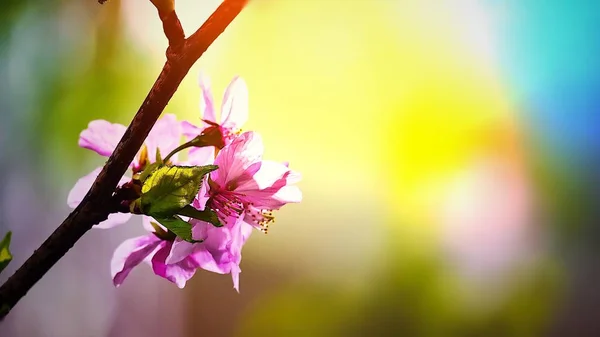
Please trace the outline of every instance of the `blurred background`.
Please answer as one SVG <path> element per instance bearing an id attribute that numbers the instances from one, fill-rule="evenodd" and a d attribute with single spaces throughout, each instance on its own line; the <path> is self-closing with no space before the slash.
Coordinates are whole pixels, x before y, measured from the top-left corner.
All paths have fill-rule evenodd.
<path id="1" fill-rule="evenodd" d="M 144 266 L 137 267 L 118 290 L 112 286 L 109 263 L 114 249 L 125 239 L 145 233 L 138 218 L 114 230 L 91 230 L 29 293 L 0 326 L 1 336 L 128 336 L 293 336 L 600 336 L 600 236 L 598 196 L 600 160 L 600 38 L 600 2 L 588 0 L 524 1 L 426 0 L 254 0 L 196 64 L 165 111 L 195 122 L 200 114 L 197 75 L 201 69 L 211 77 L 218 107 L 224 89 L 234 75 L 242 75 L 250 91 L 250 121 L 244 128 L 262 133 L 268 159 L 287 161 L 303 175 L 304 202 L 280 210 L 268 236 L 256 232 L 244 248 L 240 295 L 233 290 L 230 277 L 199 271 L 182 291 Z M 147 0 L 111 0 L 101 6 L 93 0 L 4 0 L 0 14 L 0 234 L 13 230 L 13 261 L 0 276 L 2 282 L 17 269 L 69 213 L 65 198 L 77 179 L 103 163 L 105 159 L 77 146 L 78 135 L 93 118 L 128 124 L 162 68 L 167 44 L 154 8 Z M 177 0 L 177 10 L 188 35 L 218 7 L 219 0 Z"/>

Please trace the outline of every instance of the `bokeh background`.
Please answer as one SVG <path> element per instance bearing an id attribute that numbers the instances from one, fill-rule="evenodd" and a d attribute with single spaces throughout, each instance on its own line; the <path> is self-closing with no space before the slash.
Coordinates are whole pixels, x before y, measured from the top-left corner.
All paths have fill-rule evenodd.
<path id="1" fill-rule="evenodd" d="M 218 99 L 233 76 L 242 75 L 250 88 L 250 120 L 245 128 L 262 133 L 268 159 L 287 161 L 303 174 L 304 202 L 282 209 L 268 235 L 255 233 L 244 248 L 240 295 L 232 289 L 230 277 L 199 271 L 183 290 L 153 275 L 149 267 L 139 266 L 118 290 L 111 286 L 109 263 L 113 250 L 124 240 L 144 232 L 138 218 L 115 230 L 91 230 L 27 295 L 0 326 L 1 336 L 174 336 L 434 336 L 600 336 L 600 238 L 598 194 L 600 146 L 600 38 L 600 2 L 589 0 L 480 0 L 254 0 L 196 64 L 165 111 L 193 121 L 199 117 L 197 75 L 201 69 L 210 75 Z M 0 276 L 0 282 L 9 277 L 69 213 L 65 197 L 76 180 L 105 160 L 77 146 L 78 135 L 93 118 L 128 124 L 163 65 L 166 42 L 152 4 L 146 0 L 111 0 L 102 6 L 91 0 L 4 0 L 0 12 L 0 234 L 12 229 L 14 260 Z M 180 17 L 188 34 L 194 31 L 219 4 L 219 0 L 176 0 Z"/>

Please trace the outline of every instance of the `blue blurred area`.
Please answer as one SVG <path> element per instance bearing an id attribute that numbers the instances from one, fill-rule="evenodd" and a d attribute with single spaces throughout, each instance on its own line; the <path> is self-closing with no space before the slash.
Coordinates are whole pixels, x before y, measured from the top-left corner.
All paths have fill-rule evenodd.
<path id="1" fill-rule="evenodd" d="M 497 1 L 493 3 L 494 10 L 502 10 L 503 20 L 499 30 L 500 44 L 499 52 L 501 56 L 505 79 L 516 97 L 517 102 L 529 118 L 532 128 L 555 155 L 564 156 L 568 160 L 585 160 L 585 156 L 596 156 L 600 150 L 600 137 L 596 137 L 600 129 L 598 110 L 600 103 L 600 41 L 597 37 L 597 33 L 600 29 L 600 2 L 576 0 L 574 1 Z"/>

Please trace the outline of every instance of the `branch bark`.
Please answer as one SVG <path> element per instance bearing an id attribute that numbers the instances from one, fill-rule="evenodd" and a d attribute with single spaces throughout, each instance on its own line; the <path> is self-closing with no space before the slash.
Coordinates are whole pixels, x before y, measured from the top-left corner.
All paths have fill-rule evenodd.
<path id="1" fill-rule="evenodd" d="M 161 72 L 123 136 L 92 186 L 80 204 L 42 244 L 32 255 L 0 288 L 0 319 L 4 318 L 18 302 L 82 236 L 96 224 L 104 220 L 113 212 L 111 199 L 120 179 L 124 174 L 160 115 L 191 67 L 243 9 L 249 0 L 225 0 L 199 29 L 187 39 L 183 39 L 183 31 L 174 11 L 161 18 L 170 45 L 167 51 L 167 60 Z"/>

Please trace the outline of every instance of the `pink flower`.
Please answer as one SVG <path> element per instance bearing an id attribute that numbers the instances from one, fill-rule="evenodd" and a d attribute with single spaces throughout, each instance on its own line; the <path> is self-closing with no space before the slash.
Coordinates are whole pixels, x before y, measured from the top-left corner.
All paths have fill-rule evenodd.
<path id="1" fill-rule="evenodd" d="M 176 238 L 173 243 L 169 254 L 164 261 L 167 264 L 178 264 L 184 261 L 193 261 L 192 265 L 205 270 L 221 274 L 231 274 L 233 281 L 234 287 L 239 293 L 239 275 L 241 271 L 240 267 L 242 247 L 251 234 L 253 227 L 245 222 L 241 221 L 231 227 L 216 227 L 209 223 L 191 218 L 189 222 L 193 225 L 193 238 L 199 240 L 203 240 L 203 242 L 193 244 Z M 192 205 L 200 210 L 200 200 L 196 199 Z"/>
<path id="2" fill-rule="evenodd" d="M 231 228 L 225 227 L 215 227 L 205 222 L 196 220 L 190 220 L 195 228 L 206 229 L 206 239 L 201 244 L 195 244 L 196 248 L 190 256 L 197 264 L 202 269 L 213 272 L 223 274 L 231 274 L 234 288 L 239 292 L 239 279 L 242 247 L 249 237 L 252 231 L 253 227 L 243 222 Z"/>
<path id="3" fill-rule="evenodd" d="M 300 174 L 289 169 L 286 164 L 261 160 L 264 151 L 261 137 L 256 132 L 246 132 L 235 138 L 232 143 L 221 150 L 214 161 L 218 168 L 210 174 L 209 185 L 209 192 L 200 198 L 206 199 L 206 206 L 215 211 L 223 223 L 228 227 L 232 227 L 239 221 L 243 221 L 261 230 L 266 230 L 268 225 L 273 219 L 271 212 L 280 208 L 288 203 L 296 203 L 301 201 L 302 194 L 299 188 L 293 184 L 297 183 L 301 178 Z"/>
<path id="4" fill-rule="evenodd" d="M 226 90 L 221 110 L 221 123 L 217 122 L 208 80 L 202 76 L 199 83 L 203 91 L 201 106 L 204 116 L 202 128 L 186 122 L 178 123 L 173 115 L 166 115 L 158 121 L 148 137 L 143 148 L 130 165 L 134 174 L 138 173 L 147 165 L 156 161 L 156 150 L 159 149 L 163 158 L 177 147 L 182 133 L 190 140 L 202 135 L 200 141 L 208 141 L 212 146 L 191 149 L 187 164 L 194 165 L 216 164 L 218 169 L 207 175 L 192 206 L 200 210 L 209 209 L 216 213 L 223 226 L 218 228 L 209 223 L 194 219 L 188 220 L 192 226 L 192 237 L 202 242 L 192 243 L 183 240 L 153 221 L 151 217 L 143 216 L 143 224 L 149 234 L 126 240 L 116 249 L 111 262 L 111 272 L 115 286 L 122 284 L 133 268 L 144 262 L 151 266 L 155 274 L 169 280 L 182 289 L 198 268 L 221 274 L 231 274 L 234 288 L 239 291 L 239 279 L 242 248 L 254 228 L 266 232 L 269 224 L 274 221 L 273 212 L 288 203 L 300 202 L 302 198 L 301 190 L 295 185 L 301 178 L 300 174 L 288 168 L 288 164 L 262 160 L 263 146 L 260 136 L 253 132 L 240 133 L 239 127 L 246 122 L 248 115 L 248 96 L 246 86 L 241 78 L 234 78 Z M 91 122 L 81 134 L 79 142 L 80 146 L 94 151 L 103 156 L 110 156 L 125 131 L 124 126 L 100 120 Z M 74 208 L 79 204 L 102 169 L 98 168 L 78 181 L 69 194 L 68 205 Z M 116 213 L 109 216 L 107 220 L 98 225 L 99 228 L 109 228 L 125 222 L 131 217 L 131 213 Z M 119 185 L 129 182 L 131 178 L 123 177 Z M 177 154 L 170 159 L 177 162 Z M 220 150 L 215 158 L 215 149 Z"/>
<path id="5" fill-rule="evenodd" d="M 142 169 L 142 165 L 156 161 L 156 149 L 160 149 L 161 156 L 165 156 L 178 146 L 181 136 L 181 126 L 174 114 L 165 114 L 162 118 L 158 120 L 145 141 L 145 150 L 141 150 L 131 164 L 132 170 L 136 172 Z M 114 150 L 117 144 L 125 132 L 126 127 L 120 124 L 115 124 L 102 120 L 96 120 L 89 123 L 88 128 L 81 132 L 79 140 L 79 145 L 84 148 L 92 150 L 105 157 L 109 156 Z M 99 167 L 77 181 L 75 185 L 71 190 L 67 199 L 67 204 L 72 208 L 77 207 L 93 183 L 102 169 Z M 108 219 L 98 224 L 96 228 L 110 228 L 128 221 L 131 217 L 131 213 L 114 213 L 109 215 Z M 119 187 L 132 179 L 124 176 L 119 183 Z M 174 162 L 177 162 L 177 154 L 170 159 Z"/>
<path id="6" fill-rule="evenodd" d="M 183 288 L 188 280 L 193 276 L 198 268 L 221 274 L 232 274 L 235 289 L 239 291 L 239 278 L 242 247 L 250 235 L 253 226 L 242 223 L 234 228 L 216 227 L 211 224 L 193 219 L 189 221 L 194 225 L 194 238 L 204 242 L 195 244 L 191 244 L 176 238 L 161 239 L 153 233 L 126 240 L 115 251 L 111 263 L 111 273 L 114 285 L 118 286 L 122 284 L 133 268 L 144 262 L 152 267 L 155 274 L 176 284 L 179 288 Z M 151 231 L 150 218 L 144 217 L 144 227 Z"/>
<path id="7" fill-rule="evenodd" d="M 186 121 L 182 122 L 183 133 L 187 140 L 191 140 L 202 133 L 214 135 L 216 139 L 212 140 L 219 149 L 230 143 L 235 138 L 241 127 L 248 120 L 248 94 L 247 87 L 243 79 L 239 77 L 235 77 L 228 86 L 225 92 L 221 108 L 220 123 L 217 120 L 209 79 L 201 73 L 199 77 L 199 84 L 202 90 L 203 95 L 200 101 L 200 109 L 203 113 L 202 126 L 198 127 Z M 212 161 L 214 157 L 214 146 L 192 148 L 189 153 L 190 164 L 203 165 Z"/>
<path id="8" fill-rule="evenodd" d="M 211 174 L 207 184 L 203 184 L 198 196 L 193 205 L 200 210 L 208 208 L 216 212 L 220 220 L 224 223 L 224 227 L 217 227 L 205 222 L 192 219 L 194 238 L 202 238 L 204 242 L 193 244 L 179 239 L 175 240 L 170 254 L 167 258 L 166 263 L 177 263 L 191 257 L 201 269 L 223 274 L 231 274 L 235 289 L 239 291 L 239 278 L 242 247 L 255 227 L 266 232 L 268 224 L 274 220 L 272 211 L 280 208 L 287 203 L 300 202 L 303 197 L 298 187 L 293 185 L 300 180 L 300 174 L 290 170 L 286 164 L 262 160 L 263 146 L 260 136 L 253 132 L 244 132 L 218 153 L 214 163 L 220 167 Z"/>
<path id="9" fill-rule="evenodd" d="M 175 263 L 167 264 L 165 261 L 171 250 L 174 241 L 162 239 L 153 233 L 126 240 L 116 249 L 111 262 L 111 270 L 114 286 L 120 286 L 132 269 L 144 261 L 150 264 L 156 274 L 174 283 L 179 287 L 183 288 L 187 280 L 192 277 L 198 267 L 195 260 L 183 258 Z M 181 125 L 173 114 L 166 114 L 163 118 L 159 119 L 145 141 L 145 149 L 141 150 L 131 164 L 132 172 L 138 172 L 142 170 L 143 166 L 156 161 L 156 152 L 158 148 L 163 157 L 178 146 L 181 136 Z M 81 133 L 79 141 L 80 146 L 94 151 L 103 156 L 110 156 L 126 129 L 123 125 L 110 123 L 103 120 L 97 120 L 89 123 L 88 128 Z M 68 205 L 74 209 L 81 201 L 102 169 L 98 167 L 89 174 L 78 180 L 68 196 Z M 110 228 L 123 223 L 130 219 L 132 213 L 114 213 L 109 215 L 107 220 L 97 225 L 98 228 Z M 147 216 L 142 216 L 144 227 L 151 233 L 154 229 L 150 223 L 153 219 Z M 119 187 L 132 179 L 128 177 L 123 177 L 120 182 Z M 172 162 L 177 162 L 177 154 L 170 158 Z"/>
<path id="10" fill-rule="evenodd" d="M 111 273 L 114 285 L 117 286 L 121 285 L 132 269 L 144 261 L 151 266 L 155 274 L 164 278 L 176 284 L 179 288 L 183 288 L 188 280 L 194 275 L 196 270 L 199 266 L 196 260 L 188 256 L 182 257 L 179 261 L 172 263 L 167 263 L 166 260 L 172 248 L 173 244 L 172 238 L 168 239 L 160 238 L 153 233 L 126 240 L 115 250 L 111 263 Z M 144 217 L 144 227 L 150 231 L 153 230 L 150 217 Z"/>

